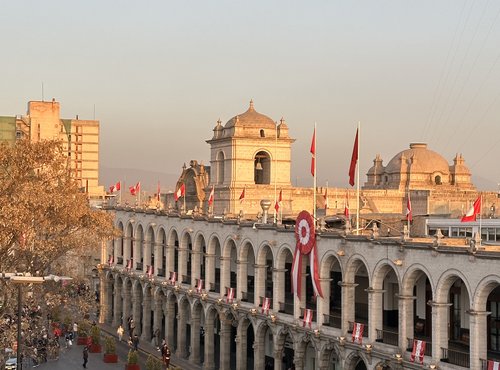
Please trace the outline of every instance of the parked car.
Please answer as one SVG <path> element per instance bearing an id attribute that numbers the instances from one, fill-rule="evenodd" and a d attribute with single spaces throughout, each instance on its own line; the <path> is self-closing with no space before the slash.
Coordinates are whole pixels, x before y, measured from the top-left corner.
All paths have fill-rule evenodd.
<path id="1" fill-rule="evenodd" d="M 10 357 L 6 362 L 5 366 L 5 370 L 16 370 L 17 368 L 17 357 Z"/>

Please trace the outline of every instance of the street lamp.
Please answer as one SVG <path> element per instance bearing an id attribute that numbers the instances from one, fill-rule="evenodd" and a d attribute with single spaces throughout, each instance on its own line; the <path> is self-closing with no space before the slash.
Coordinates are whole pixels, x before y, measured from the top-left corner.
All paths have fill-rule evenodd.
<path id="1" fill-rule="evenodd" d="M 0 276 L 5 279 L 9 280 L 13 283 L 18 285 L 18 309 L 17 332 L 17 368 L 18 370 L 22 369 L 21 356 L 22 351 L 21 350 L 22 345 L 21 330 L 22 304 L 22 285 L 29 284 L 41 284 L 46 281 L 52 280 L 56 282 L 63 280 L 71 280 L 72 278 L 67 277 L 63 277 L 52 275 L 44 276 L 40 277 L 36 276 L 22 276 L 10 273 L 2 273 Z"/>

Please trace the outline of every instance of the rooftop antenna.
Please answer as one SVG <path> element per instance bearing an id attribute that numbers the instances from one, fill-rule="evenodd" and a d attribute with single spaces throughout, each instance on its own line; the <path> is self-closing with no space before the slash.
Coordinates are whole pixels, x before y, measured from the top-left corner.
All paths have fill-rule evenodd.
<path id="1" fill-rule="evenodd" d="M 42 80 L 41 85 L 42 101 L 43 103 L 44 99 L 44 84 Z"/>

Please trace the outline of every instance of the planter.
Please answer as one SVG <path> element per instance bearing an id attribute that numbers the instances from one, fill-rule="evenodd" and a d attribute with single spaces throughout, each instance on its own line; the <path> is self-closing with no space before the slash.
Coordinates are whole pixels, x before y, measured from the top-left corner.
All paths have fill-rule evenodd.
<path id="1" fill-rule="evenodd" d="M 126 364 L 125 366 L 125 370 L 140 370 L 140 366 L 137 364 Z"/>
<path id="2" fill-rule="evenodd" d="M 118 358 L 117 354 L 104 354 L 104 358 L 103 359 L 104 363 L 116 363 L 118 362 Z"/>
<path id="3" fill-rule="evenodd" d="M 93 342 L 90 346 L 89 351 L 91 353 L 101 353 L 102 351 L 102 346 L 99 344 L 95 344 Z"/>
<path id="4" fill-rule="evenodd" d="M 91 338 L 89 337 L 78 337 L 77 340 L 77 345 L 86 345 L 90 343 L 91 342 Z"/>

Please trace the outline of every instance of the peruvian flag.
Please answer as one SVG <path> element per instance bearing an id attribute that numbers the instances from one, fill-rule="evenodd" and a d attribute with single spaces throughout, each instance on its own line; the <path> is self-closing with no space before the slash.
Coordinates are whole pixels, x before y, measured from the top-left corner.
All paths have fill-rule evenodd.
<path id="1" fill-rule="evenodd" d="M 357 129 L 356 133 L 354 145 L 351 160 L 349 171 L 349 184 L 354 187 L 355 182 L 354 177 L 355 179 L 355 174 L 356 166 L 358 159 L 358 131 Z"/>
<path id="2" fill-rule="evenodd" d="M 241 193 L 239 199 L 240 203 L 242 203 L 244 201 L 245 197 L 245 191 L 246 187 L 245 186 Z"/>
<path id="3" fill-rule="evenodd" d="M 171 285 L 175 285 L 175 284 L 177 280 L 177 272 L 171 272 L 170 275 L 169 281 Z"/>
<path id="4" fill-rule="evenodd" d="M 116 184 L 110 186 L 109 188 L 109 192 L 112 193 L 117 192 L 115 191 L 120 191 L 121 189 L 121 184 L 119 180 Z"/>
<path id="5" fill-rule="evenodd" d="M 282 189 L 280 189 L 279 195 L 277 201 L 276 199 L 275 207 L 274 207 L 277 213 L 278 213 L 280 208 L 280 204 L 282 200 Z"/>
<path id="6" fill-rule="evenodd" d="M 406 214 L 406 218 L 410 223 L 412 220 L 412 210 L 410 196 L 409 191 L 408 193 L 407 202 Z"/>
<path id="7" fill-rule="evenodd" d="M 500 362 L 491 360 L 488 360 L 487 370 L 500 370 Z"/>
<path id="8" fill-rule="evenodd" d="M 110 254 L 109 257 L 108 261 L 108 265 L 112 265 L 114 262 L 114 258 L 112 254 Z"/>
<path id="9" fill-rule="evenodd" d="M 328 193 L 328 187 L 326 187 L 325 190 L 325 194 L 323 195 L 325 204 L 325 209 L 328 209 L 329 208 Z"/>
<path id="10" fill-rule="evenodd" d="M 315 176 L 315 165 L 316 147 L 316 141 L 315 134 L 316 128 L 315 128 L 313 133 L 312 144 L 311 142 L 310 152 L 312 156 L 311 161 L 311 172 L 312 176 Z"/>
<path id="11" fill-rule="evenodd" d="M 235 289 L 231 287 L 229 287 L 227 292 L 226 303 L 232 303 L 234 299 L 235 295 Z"/>
<path id="12" fill-rule="evenodd" d="M 349 205 L 349 197 L 347 192 L 346 194 L 346 198 L 344 212 L 344 217 L 345 215 L 346 219 L 348 219 L 350 218 Z"/>
<path id="13" fill-rule="evenodd" d="M 481 213 L 481 196 L 479 196 L 475 201 L 472 206 L 463 217 L 462 216 L 461 222 L 467 222 L 476 221 L 476 219 L 477 215 Z"/>
<path id="14" fill-rule="evenodd" d="M 309 328 L 312 328 L 312 324 L 313 312 L 311 309 L 305 309 L 304 314 L 303 323 L 303 327 L 306 327 L 304 326 L 309 325 Z"/>
<path id="15" fill-rule="evenodd" d="M 183 182 L 182 184 L 174 194 L 175 201 L 178 201 L 179 198 L 183 196 L 185 196 L 185 185 Z"/>
<path id="16" fill-rule="evenodd" d="M 355 343 L 362 344 L 362 340 L 364 327 L 364 324 L 354 322 L 352 336 L 352 342 Z"/>
<path id="17" fill-rule="evenodd" d="M 139 194 L 140 190 L 140 182 L 137 182 L 135 186 L 131 186 L 130 185 L 129 190 L 131 194 L 131 195 L 135 196 Z"/>
<path id="18" fill-rule="evenodd" d="M 214 185 L 213 185 L 210 193 L 208 201 L 208 205 L 211 206 L 213 204 L 214 198 Z"/>
<path id="19" fill-rule="evenodd" d="M 147 268 L 147 275 L 150 279 L 152 277 L 154 273 L 154 269 L 152 265 L 148 265 Z"/>
<path id="20" fill-rule="evenodd" d="M 196 287 L 196 291 L 199 293 L 201 293 L 203 289 L 203 279 L 198 279 L 197 285 Z"/>
<path id="21" fill-rule="evenodd" d="M 269 313 L 271 302 L 271 298 L 267 297 L 265 297 L 262 306 L 262 314 L 266 313 L 267 314 Z"/>
<path id="22" fill-rule="evenodd" d="M 410 359 L 411 362 L 415 362 L 415 359 L 422 364 L 424 359 L 426 343 L 425 341 L 419 340 L 414 339 L 413 344 L 413 349 L 411 354 Z"/>

